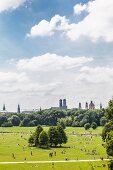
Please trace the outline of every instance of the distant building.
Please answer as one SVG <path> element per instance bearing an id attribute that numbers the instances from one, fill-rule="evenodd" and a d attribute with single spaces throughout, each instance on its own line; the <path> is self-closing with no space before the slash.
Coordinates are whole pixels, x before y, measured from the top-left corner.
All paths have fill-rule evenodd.
<path id="1" fill-rule="evenodd" d="M 79 103 L 79 109 L 82 109 L 81 103 Z"/>
<path id="2" fill-rule="evenodd" d="M 37 109 L 29 110 L 26 109 L 24 110 L 20 113 L 25 114 L 30 114 L 35 113 L 41 110 L 39 109 Z"/>
<path id="3" fill-rule="evenodd" d="M 86 101 L 85 108 L 86 109 L 88 109 L 88 103 Z"/>
<path id="4" fill-rule="evenodd" d="M 20 105 L 18 103 L 17 112 L 19 115 L 20 113 Z"/>
<path id="5" fill-rule="evenodd" d="M 62 106 L 62 99 L 60 99 L 59 102 L 59 108 L 63 107 Z"/>
<path id="6" fill-rule="evenodd" d="M 66 99 L 62 99 L 64 100 L 60 99 L 59 102 L 59 108 L 63 109 L 67 109 Z"/>
<path id="7" fill-rule="evenodd" d="M 102 103 L 100 103 L 100 109 L 104 108 L 102 107 Z"/>
<path id="8" fill-rule="evenodd" d="M 95 105 L 92 100 L 91 103 L 89 105 L 89 109 L 95 109 Z"/>
<path id="9" fill-rule="evenodd" d="M 3 111 L 6 111 L 6 108 L 4 103 L 3 106 Z"/>

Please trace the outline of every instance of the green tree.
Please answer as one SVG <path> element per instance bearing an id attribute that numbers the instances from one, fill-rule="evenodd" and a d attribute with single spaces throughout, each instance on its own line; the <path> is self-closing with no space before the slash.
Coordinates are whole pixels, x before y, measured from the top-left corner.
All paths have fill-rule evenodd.
<path id="1" fill-rule="evenodd" d="M 100 120 L 100 125 L 103 126 L 106 124 L 107 120 L 107 119 L 104 115 Z"/>
<path id="2" fill-rule="evenodd" d="M 102 132 L 102 139 L 104 140 L 105 144 L 104 146 L 106 147 L 106 151 L 108 155 L 113 156 L 113 97 L 112 100 L 109 101 L 108 106 L 106 110 L 107 123 L 105 125 Z"/>
<path id="3" fill-rule="evenodd" d="M 34 145 L 34 134 L 33 134 L 29 137 L 28 142 L 31 147 L 32 146 Z"/>
<path id="4" fill-rule="evenodd" d="M 42 131 L 43 131 L 43 128 L 41 126 L 37 126 L 36 130 L 34 134 L 34 142 L 35 146 L 38 146 L 39 144 L 39 136 Z"/>
<path id="5" fill-rule="evenodd" d="M 24 126 L 25 127 L 29 126 L 30 119 L 28 118 L 24 118 L 21 123 L 20 126 Z"/>
<path id="6" fill-rule="evenodd" d="M 48 137 L 47 133 L 44 131 L 42 131 L 39 135 L 39 146 L 42 147 L 48 147 L 49 138 Z"/>
<path id="7" fill-rule="evenodd" d="M 0 126 L 3 127 L 12 127 L 14 125 L 10 122 L 5 122 Z"/>
<path id="8" fill-rule="evenodd" d="M 7 122 L 7 117 L 2 115 L 0 117 L 0 126 L 5 122 Z"/>
<path id="9" fill-rule="evenodd" d="M 58 136 L 58 144 L 60 144 L 60 145 L 64 143 L 67 143 L 67 137 L 65 132 L 63 128 L 61 128 L 63 127 L 59 125 L 57 126 Z"/>
<path id="10" fill-rule="evenodd" d="M 62 127 L 64 130 L 66 128 L 66 124 L 65 119 L 62 118 L 58 120 L 57 125 L 63 126 Z"/>
<path id="11" fill-rule="evenodd" d="M 106 151 L 108 155 L 113 156 L 113 131 L 109 131 L 111 132 L 107 133 L 106 140 L 106 146 L 105 144 L 106 148 Z"/>
<path id="12" fill-rule="evenodd" d="M 56 128 L 56 127 L 53 126 L 49 128 L 48 132 L 49 142 L 50 146 L 57 146 L 59 142 L 58 141 L 59 138 L 58 131 Z"/>
<path id="13" fill-rule="evenodd" d="M 19 126 L 20 122 L 20 120 L 18 116 L 14 115 L 12 116 L 11 116 L 10 120 L 14 127 L 15 126 Z"/>
<path id="14" fill-rule="evenodd" d="M 90 127 L 90 123 L 86 123 L 84 126 L 85 130 L 88 130 Z"/>
<path id="15" fill-rule="evenodd" d="M 95 129 L 97 128 L 97 125 L 94 121 L 91 125 L 92 129 L 96 130 Z"/>

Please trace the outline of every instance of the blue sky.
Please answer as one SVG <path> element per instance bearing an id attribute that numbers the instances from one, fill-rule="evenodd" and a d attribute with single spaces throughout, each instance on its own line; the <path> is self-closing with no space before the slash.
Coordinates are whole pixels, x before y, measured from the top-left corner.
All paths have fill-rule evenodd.
<path id="1" fill-rule="evenodd" d="M 112 0 L 102 3 L 102 0 L 96 0 L 92 1 L 84 0 L 9 0 L 11 1 L 5 0 L 0 2 L 0 77 L 0 81 L 1 85 L 0 96 L 2 99 L 0 103 L 1 107 L 3 103 L 7 103 L 7 110 L 15 110 L 18 103 L 22 105 L 22 109 L 27 108 L 29 109 L 42 107 L 44 108 L 57 105 L 59 98 L 67 98 L 69 107 L 77 107 L 80 100 L 83 104 L 83 108 L 85 101 L 95 100 L 94 101 L 98 108 L 101 101 L 105 107 L 107 102 L 113 94 L 112 95 L 113 69 L 113 33 L 112 29 L 113 25 L 113 4 Z M 11 99 L 9 103 L 9 99 Z"/>
<path id="2" fill-rule="evenodd" d="M 1 59 L 5 59 L 14 57 L 16 54 L 16 57 L 20 58 L 24 56 L 30 57 L 33 55 L 41 54 L 50 50 L 53 52 L 56 50 L 56 47 L 51 47 L 53 40 L 57 46 L 58 44 L 56 38 L 56 37 L 51 41 L 49 38 L 48 44 L 49 45 L 45 44 L 45 39 L 36 39 L 30 40 L 26 39 L 26 32 L 29 32 L 30 28 L 35 24 L 39 22 L 43 19 L 50 20 L 50 18 L 54 16 L 56 14 L 58 14 L 62 16 L 66 15 L 69 18 L 73 19 L 73 6 L 80 1 L 68 0 L 61 0 L 63 1 L 57 0 L 53 1 L 53 0 L 48 1 L 48 0 L 31 0 L 24 3 L 26 4 L 22 6 L 15 10 L 5 11 L 0 14 L 0 38 L 2 39 L 2 43 L 0 49 L 0 53 Z M 59 54 L 61 49 L 62 52 L 62 43 L 59 50 Z M 9 47 L 4 49 L 4 46 Z M 62 42 L 64 45 L 64 41 L 63 39 Z M 81 2 L 87 2 L 85 0 Z M 37 47 L 38 45 L 38 49 L 37 51 Z M 9 49 L 12 48 L 12 50 Z M 59 48 L 60 44 L 58 47 Z"/>

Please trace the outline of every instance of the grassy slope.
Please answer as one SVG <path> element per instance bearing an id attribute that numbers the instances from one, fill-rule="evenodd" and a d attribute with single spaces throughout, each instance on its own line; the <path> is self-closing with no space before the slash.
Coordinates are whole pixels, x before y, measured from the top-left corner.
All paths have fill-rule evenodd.
<path id="1" fill-rule="evenodd" d="M 36 129 L 34 128 L 29 128 L 17 127 L 13 128 L 0 128 L 0 132 L 12 132 L 10 133 L 0 133 L 0 161 L 23 161 L 26 156 L 26 159 L 30 161 L 35 160 L 65 160 L 65 157 L 68 157 L 70 160 L 78 158 L 79 159 L 89 159 L 100 158 L 100 156 L 102 156 L 106 159 L 106 154 L 105 150 L 102 146 L 102 142 L 100 134 L 102 129 L 98 128 L 97 130 L 93 130 L 85 131 L 84 128 L 67 128 L 66 131 L 68 135 L 68 139 L 69 139 L 67 144 L 62 146 L 66 147 L 68 148 L 64 148 L 50 149 L 52 150 L 46 149 L 32 148 L 28 147 L 28 145 L 27 141 L 29 137 L 31 132 L 32 132 Z M 14 169 L 19 170 L 37 169 L 42 170 L 45 168 L 46 170 L 53 169 L 52 165 L 51 164 L 37 165 L 36 166 L 32 165 L 28 165 L 24 164 L 26 165 L 0 165 L 0 170 Z M 91 163 L 82 163 L 82 167 L 80 163 L 56 163 L 54 169 L 62 170 L 63 169 L 67 170 L 70 166 L 72 170 L 76 169 L 79 170 L 81 166 L 82 168 L 83 169 L 91 169 Z M 54 151 L 54 149 L 57 153 L 57 156 L 53 156 L 53 158 L 49 158 L 48 154 L 52 151 L 50 150 Z M 98 166 L 102 166 L 102 164 L 103 163 L 93 163 L 96 167 L 96 169 L 100 168 Z M 95 149 L 98 154 L 99 155 L 92 155 L 92 150 Z M 62 150 L 66 150 L 66 154 L 61 154 Z M 12 156 L 12 154 L 13 152 L 16 158 L 15 160 Z M 31 151 L 32 149 L 33 155 L 33 156 L 30 155 Z M 91 135 L 88 134 L 93 133 L 92 138 L 91 140 Z M 84 147 L 86 148 L 86 152 L 84 151 Z M 47 130 L 47 128 L 44 129 Z"/>

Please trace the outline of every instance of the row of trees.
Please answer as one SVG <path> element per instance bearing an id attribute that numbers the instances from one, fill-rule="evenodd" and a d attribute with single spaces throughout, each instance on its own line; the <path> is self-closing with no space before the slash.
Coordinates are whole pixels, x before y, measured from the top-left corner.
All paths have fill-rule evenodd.
<path id="1" fill-rule="evenodd" d="M 49 132 L 44 131 L 42 127 L 41 126 L 37 126 L 36 130 L 30 137 L 28 141 L 28 142 L 31 146 L 40 147 L 50 147 L 60 145 L 60 147 L 63 143 L 67 143 L 67 137 L 65 132 L 61 126 L 56 126 L 58 127 L 52 126 L 50 127 L 48 131 Z"/>
<path id="2" fill-rule="evenodd" d="M 84 125 L 89 123 L 91 127 L 95 122 L 97 126 L 104 126 L 104 125 L 106 122 L 105 111 L 104 109 L 100 110 L 90 110 L 80 109 L 82 110 L 76 109 L 62 109 L 64 110 L 58 109 L 45 109 L 47 110 L 43 110 L 36 112 L 38 113 L 24 114 L 9 114 L 1 115 L 0 118 L 0 126 L 4 127 L 13 126 L 26 126 L 24 127 L 31 126 L 44 125 L 51 126 L 55 126 L 58 124 L 59 124 L 65 127 L 65 126 L 80 127 L 84 127 Z"/>

